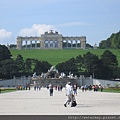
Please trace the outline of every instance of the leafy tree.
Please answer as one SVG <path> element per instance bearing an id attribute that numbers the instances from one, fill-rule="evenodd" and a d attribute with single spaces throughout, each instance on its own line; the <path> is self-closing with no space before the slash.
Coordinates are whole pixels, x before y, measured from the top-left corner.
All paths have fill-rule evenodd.
<path id="1" fill-rule="evenodd" d="M 99 44 L 99 48 L 109 48 L 120 49 L 120 30 L 118 33 L 114 33 L 108 38 L 106 39 L 108 40 L 102 40 Z"/>
<path id="2" fill-rule="evenodd" d="M 42 69 L 42 73 L 43 71 L 44 73 L 48 71 L 48 69 L 50 69 L 52 65 L 46 61 L 42 61 L 42 67 L 41 65 Z"/>
<path id="3" fill-rule="evenodd" d="M 23 59 L 22 55 L 18 54 L 17 58 L 16 59 L 16 63 L 19 69 L 19 71 L 20 73 L 25 72 L 24 60 Z"/>
<path id="4" fill-rule="evenodd" d="M 0 64 L 0 70 L 1 74 L 2 75 L 3 75 L 3 77 L 2 76 L 1 77 L 2 79 L 4 76 L 4 78 L 12 78 L 13 76 L 13 75 L 17 74 L 18 70 L 18 69 L 17 65 L 15 61 L 11 59 L 6 59 L 8 60 L 3 60 Z"/>
<path id="5" fill-rule="evenodd" d="M 78 71 L 82 71 L 83 63 L 83 57 L 80 55 L 76 57 L 76 65 L 78 69 Z"/>
<path id="6" fill-rule="evenodd" d="M 116 55 L 114 55 L 111 51 L 107 50 L 105 50 L 103 54 L 102 53 L 101 58 L 104 68 L 105 72 L 103 73 L 106 74 L 106 78 L 109 79 L 114 77 L 116 75 L 114 74 L 117 69 L 118 63 Z"/>
<path id="7" fill-rule="evenodd" d="M 28 73 L 31 73 L 32 71 L 32 60 L 29 58 L 28 57 L 25 61 L 25 65 L 24 63 L 25 67 L 25 71 Z"/>
<path id="8" fill-rule="evenodd" d="M 33 71 L 34 72 L 38 73 L 36 74 L 41 74 L 42 72 L 46 73 L 44 72 L 48 72 L 47 71 L 52 65 L 45 61 L 42 61 L 34 60 L 34 64 L 35 64 Z"/>
<path id="9" fill-rule="evenodd" d="M 96 55 L 89 52 L 87 52 L 87 53 L 83 55 L 84 64 L 87 71 L 91 74 L 93 74 L 93 78 L 94 76 L 94 72 L 99 69 L 96 67 L 99 65 L 97 63 L 99 59 L 97 55 L 96 57 Z"/>
<path id="10" fill-rule="evenodd" d="M 116 78 L 120 78 L 120 67 L 118 67 L 116 73 L 115 71 Z"/>
<path id="11" fill-rule="evenodd" d="M 73 58 L 71 58 L 71 59 L 65 62 L 59 63 L 60 64 L 56 65 L 56 69 L 57 68 L 59 72 L 63 72 L 68 75 L 70 72 L 74 74 L 75 76 L 78 72 L 78 69 L 76 65 L 76 60 Z"/>
<path id="12" fill-rule="evenodd" d="M 0 61 L 8 59 L 11 59 L 11 55 L 12 56 L 8 48 L 4 45 L 0 45 Z"/>

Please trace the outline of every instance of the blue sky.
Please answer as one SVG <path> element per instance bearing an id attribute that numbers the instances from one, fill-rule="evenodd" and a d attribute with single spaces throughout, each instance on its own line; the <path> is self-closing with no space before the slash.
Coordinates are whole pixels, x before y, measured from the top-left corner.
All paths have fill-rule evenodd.
<path id="1" fill-rule="evenodd" d="M 86 36 L 87 40 L 87 43 L 94 45 L 96 42 L 98 46 L 101 40 L 103 40 L 107 39 L 112 33 L 117 33 L 120 29 L 120 0 L 0 0 L 0 44 L 16 44 L 16 37 L 19 36 L 39 36 L 45 32 L 45 31 L 49 31 L 51 29 L 55 30 L 62 34 L 64 37 L 67 36 Z"/>

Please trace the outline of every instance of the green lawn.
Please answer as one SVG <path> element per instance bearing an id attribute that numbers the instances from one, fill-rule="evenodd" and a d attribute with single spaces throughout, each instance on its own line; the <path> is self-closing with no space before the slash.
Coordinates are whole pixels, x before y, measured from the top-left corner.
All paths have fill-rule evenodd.
<path id="1" fill-rule="evenodd" d="M 120 93 L 120 88 L 106 88 L 102 90 L 104 91 L 102 92 L 111 92 L 116 93 Z"/>
<path id="2" fill-rule="evenodd" d="M 16 89 L 2 89 L 0 92 L 0 94 L 10 92 L 16 91 Z"/>
<path id="3" fill-rule="evenodd" d="M 106 50 L 104 49 L 92 49 L 88 50 L 76 49 L 61 49 L 63 50 L 57 49 L 59 50 L 51 49 L 46 50 L 44 49 L 34 49 L 30 50 L 10 50 L 12 55 L 14 59 L 16 58 L 18 54 L 21 54 L 22 55 L 24 59 L 29 58 L 35 58 L 39 60 L 46 61 L 47 61 L 53 65 L 55 65 L 59 63 L 63 62 L 70 59 L 70 58 L 75 57 L 79 55 L 82 55 L 88 52 L 90 52 L 99 56 L 100 57 L 103 53 Z M 113 54 L 117 55 L 117 58 L 120 66 L 120 49 L 110 49 L 113 53 Z"/>

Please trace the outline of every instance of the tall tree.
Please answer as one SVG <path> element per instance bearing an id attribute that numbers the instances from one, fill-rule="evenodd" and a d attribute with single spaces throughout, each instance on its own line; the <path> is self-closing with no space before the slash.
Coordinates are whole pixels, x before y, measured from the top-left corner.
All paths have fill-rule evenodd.
<path id="1" fill-rule="evenodd" d="M 87 52 L 87 53 L 83 55 L 83 57 L 85 68 L 89 73 L 93 75 L 94 78 L 95 75 L 95 71 L 99 70 L 98 69 L 98 64 L 97 64 L 99 60 L 98 56 L 89 52 Z"/>
<path id="2" fill-rule="evenodd" d="M 52 65 L 45 61 L 34 60 L 34 67 L 33 72 L 35 72 L 40 75 L 43 71 L 44 73 L 48 71 L 48 70 Z"/>
<path id="3" fill-rule="evenodd" d="M 31 73 L 32 71 L 32 60 L 29 58 L 28 57 L 25 61 L 25 70 L 27 73 Z"/>
<path id="4" fill-rule="evenodd" d="M 76 60 L 73 58 L 69 59 L 68 61 L 60 63 L 57 65 L 56 64 L 56 68 L 57 68 L 59 72 L 64 72 L 67 76 L 70 72 L 73 73 L 75 76 L 78 72 L 78 69 L 76 65 Z"/>
<path id="5" fill-rule="evenodd" d="M 0 45 L 0 61 L 8 59 L 11 59 L 12 56 L 8 48 L 4 45 Z"/>
<path id="6" fill-rule="evenodd" d="M 102 55 L 101 54 L 101 59 L 104 67 L 104 71 L 105 70 L 107 71 L 103 74 L 106 74 L 106 77 L 107 79 L 114 78 L 115 74 L 116 69 L 117 71 L 118 63 L 116 55 L 114 55 L 111 51 L 107 50 L 106 49 Z"/>
<path id="7" fill-rule="evenodd" d="M 82 71 L 83 63 L 83 57 L 80 55 L 76 57 L 76 65 L 78 69 L 78 71 Z"/>
<path id="8" fill-rule="evenodd" d="M 16 63 L 19 69 L 19 71 L 20 73 L 25 72 L 24 60 L 23 59 L 22 55 L 18 54 L 17 58 L 16 59 Z"/>
<path id="9" fill-rule="evenodd" d="M 4 76 L 4 78 L 12 78 L 14 74 L 15 76 L 18 72 L 18 68 L 17 65 L 15 61 L 11 59 L 6 59 L 8 60 L 3 60 L 0 64 L 0 69 L 1 75 L 4 75 L 3 76 L 1 76 L 2 79 L 3 77 Z"/>

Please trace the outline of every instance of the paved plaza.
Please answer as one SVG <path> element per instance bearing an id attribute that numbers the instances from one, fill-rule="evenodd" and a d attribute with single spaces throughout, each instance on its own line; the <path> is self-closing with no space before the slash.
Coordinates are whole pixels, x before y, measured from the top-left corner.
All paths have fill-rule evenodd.
<path id="1" fill-rule="evenodd" d="M 80 90 L 78 90 L 78 95 L 76 96 L 76 100 L 78 105 L 75 107 L 69 107 L 71 106 L 64 107 L 64 102 L 66 99 L 65 90 L 64 88 L 62 92 L 60 91 L 58 91 L 54 90 L 54 94 L 53 96 L 49 96 L 49 90 L 48 90 L 45 88 L 43 88 L 39 91 L 34 91 L 32 87 L 31 90 L 17 91 L 8 93 L 0 94 L 0 115 L 120 115 L 120 94 L 118 93 L 97 92 L 91 91 L 83 92 Z"/>

